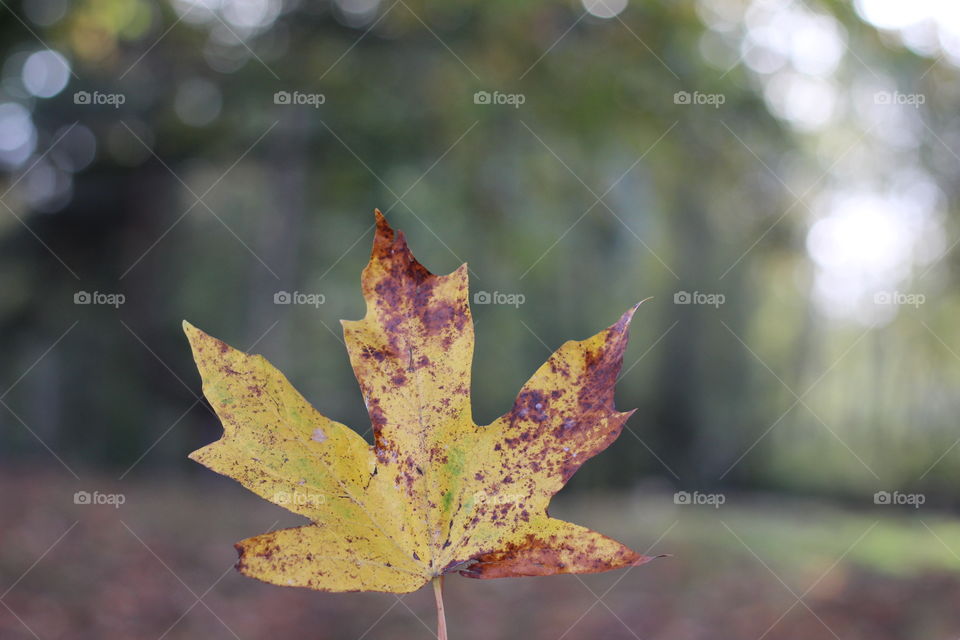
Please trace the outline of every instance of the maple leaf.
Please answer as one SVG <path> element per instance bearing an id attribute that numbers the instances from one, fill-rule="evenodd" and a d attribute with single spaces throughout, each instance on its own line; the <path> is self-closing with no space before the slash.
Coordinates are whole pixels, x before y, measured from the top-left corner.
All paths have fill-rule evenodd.
<path id="1" fill-rule="evenodd" d="M 368 312 L 361 321 L 342 321 L 347 350 L 372 423 L 375 442 L 371 447 L 357 432 L 318 413 L 277 369 L 261 356 L 244 353 L 184 322 L 206 396 L 223 423 L 223 438 L 190 454 L 191 459 L 235 480 L 258 495 L 309 519 L 312 524 L 268 533 L 237 542 L 239 572 L 270 583 L 331 591 L 412 592 L 432 579 L 455 571 L 472 579 L 599 572 L 643 563 L 652 559 L 588 528 L 548 516 L 548 503 L 583 463 L 615 441 L 630 414 L 614 409 L 614 390 L 636 305 L 609 328 L 585 340 L 566 342 L 527 380 L 509 412 L 486 427 L 474 424 L 471 411 L 470 380 L 474 343 L 466 264 L 447 276 L 434 276 L 412 256 L 402 233 L 395 233 L 378 210 L 372 255 L 361 279 Z"/>

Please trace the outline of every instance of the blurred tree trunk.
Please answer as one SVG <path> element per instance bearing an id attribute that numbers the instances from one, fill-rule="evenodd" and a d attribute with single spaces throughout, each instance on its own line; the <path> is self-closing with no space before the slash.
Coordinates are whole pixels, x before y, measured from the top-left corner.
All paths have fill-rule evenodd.
<path id="1" fill-rule="evenodd" d="M 279 317 L 279 309 L 274 303 L 274 294 L 279 290 L 295 291 L 298 268 L 299 242 L 302 237 L 304 216 L 309 134 L 311 130 L 305 108 L 283 105 L 276 108 L 280 122 L 268 136 L 266 169 L 270 187 L 270 209 L 254 217 L 259 225 L 253 249 L 277 276 L 258 262 L 254 262 L 250 276 L 250 291 L 248 313 L 248 334 L 255 340 Z M 265 349 L 275 354 L 286 353 L 287 334 L 276 329 L 265 336 L 261 345 L 270 345 Z"/>
<path id="2" fill-rule="evenodd" d="M 664 326 L 670 326 L 676 318 L 678 323 L 665 337 L 661 353 L 665 355 L 659 366 L 659 385 L 653 413 L 659 432 L 652 447 L 678 475 L 683 486 L 689 486 L 698 477 L 695 443 L 702 419 L 704 391 L 700 359 L 704 347 L 700 340 L 703 334 L 704 312 L 698 305 L 677 306 L 671 296 L 670 304 L 664 306 L 664 310 L 670 317 Z M 704 210 L 692 190 L 679 189 L 673 216 L 668 216 L 669 234 L 680 248 L 673 266 L 679 277 L 677 287 L 685 287 L 703 280 L 710 242 Z"/>

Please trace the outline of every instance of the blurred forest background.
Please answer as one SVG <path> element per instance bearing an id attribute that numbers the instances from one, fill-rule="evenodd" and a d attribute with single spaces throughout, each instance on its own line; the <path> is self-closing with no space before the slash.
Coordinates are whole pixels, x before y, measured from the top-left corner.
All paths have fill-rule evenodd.
<path id="1" fill-rule="evenodd" d="M 230 542 L 270 526 L 272 513 L 185 458 L 187 453 L 217 438 L 221 429 L 205 402 L 180 324 L 183 318 L 239 348 L 265 354 L 320 411 L 363 432 L 370 425 L 342 344 L 338 320 L 364 314 L 358 276 L 368 257 L 375 206 L 406 234 L 417 257 L 436 274 L 469 262 L 478 347 L 474 364 L 474 418 L 483 425 L 508 410 L 521 384 L 562 341 L 593 335 L 642 298 L 617 393 L 620 409 L 639 408 L 619 441 L 572 480 L 570 510 L 589 512 L 606 495 L 632 495 L 624 536 L 642 547 L 654 543 L 675 518 L 674 490 L 726 496 L 725 506 L 684 521 L 694 560 L 630 573 L 639 598 L 661 597 L 643 572 L 688 593 L 699 566 L 720 574 L 697 587 L 758 598 L 739 564 L 717 566 L 697 535 L 706 520 L 729 544 L 769 582 L 752 549 L 804 528 L 770 506 L 790 501 L 823 527 L 789 549 L 830 549 L 823 570 L 865 529 L 883 537 L 865 557 L 865 571 L 884 571 L 905 548 L 933 553 L 917 584 L 882 583 L 870 604 L 835 606 L 850 625 L 809 616 L 795 637 L 956 637 L 960 526 L 949 514 L 960 505 L 960 324 L 960 223 L 960 5 L 944 0 L 702 0 L 438 1 L 426 0 L 6 0 L 0 7 L 0 323 L 0 539 L 21 543 L 0 556 L 0 604 L 0 626 L 15 637 L 156 637 L 177 618 L 151 606 L 150 593 L 111 593 L 143 627 L 126 627 L 47 594 L 89 580 L 45 562 L 20 585 L 18 577 L 76 519 L 75 568 L 107 540 L 69 499 L 73 491 L 117 486 L 129 503 L 96 518 L 144 516 L 142 539 L 113 521 L 106 544 L 134 553 L 166 542 L 192 572 L 204 568 L 201 546 L 231 556 Z M 712 604 L 681 625 L 661 627 L 644 617 L 591 632 L 612 637 L 757 637 L 777 616 Z M 303 614 L 317 626 L 336 614 L 358 626 L 329 637 L 358 637 L 380 614 L 339 595 L 340 608 Z M 877 576 L 865 572 L 824 595 L 830 604 L 869 591 Z M 213 619 L 210 637 L 256 637 L 284 628 L 257 619 L 259 632 L 227 631 Z M 877 492 L 922 497 L 922 510 L 874 503 Z M 264 513 L 260 521 L 234 527 L 222 504 Z M 296 593 L 284 605 L 311 610 L 320 596 Z M 879 613 L 906 617 L 874 628 L 859 623 Z M 196 637 L 204 628 L 182 623 L 165 637 Z M 594 522 L 614 524 L 621 509 L 614 501 Z M 231 586 L 262 602 L 270 587 Z M 916 608 L 889 608 L 908 592 L 922 601 Z M 538 589 L 506 586 L 513 599 Z M 242 617 L 242 599 L 224 599 Z"/>

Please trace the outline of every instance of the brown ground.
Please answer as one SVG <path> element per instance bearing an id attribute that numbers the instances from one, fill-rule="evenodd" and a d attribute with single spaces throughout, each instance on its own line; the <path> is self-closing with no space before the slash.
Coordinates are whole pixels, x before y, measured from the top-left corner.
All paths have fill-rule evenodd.
<path id="1" fill-rule="evenodd" d="M 673 506 L 670 494 L 643 491 L 636 495 L 580 497 L 558 505 L 553 514 L 596 527 L 645 551 L 674 554 L 644 567 L 601 575 L 481 581 L 448 577 L 446 602 L 452 639 L 642 638 L 646 640 L 817 640 L 950 640 L 960 637 L 960 545 L 960 524 L 940 515 L 899 512 L 850 513 L 806 503 L 779 504 L 731 499 L 721 508 Z M 174 479 L 139 477 L 116 485 L 90 472 L 78 483 L 64 473 L 25 474 L 0 472 L 0 595 L 0 638 L 53 640 L 266 639 L 393 639 L 434 637 L 433 595 L 426 589 L 399 599 L 391 594 L 328 594 L 270 586 L 242 577 L 232 570 L 235 540 L 299 521 L 232 484 L 197 475 Z M 122 507 L 74 505 L 73 492 L 78 489 L 124 492 L 127 501 Z"/>

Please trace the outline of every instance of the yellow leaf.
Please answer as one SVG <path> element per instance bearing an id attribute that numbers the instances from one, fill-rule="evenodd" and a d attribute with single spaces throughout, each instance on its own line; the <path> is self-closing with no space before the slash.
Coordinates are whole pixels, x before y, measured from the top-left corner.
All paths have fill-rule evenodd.
<path id="1" fill-rule="evenodd" d="M 374 428 L 373 447 L 354 431 L 319 414 L 277 369 L 260 356 L 244 354 L 184 322 L 203 383 L 204 393 L 224 425 L 223 438 L 191 454 L 192 459 L 237 481 L 262 497 L 309 519 L 312 524 L 256 536 L 237 543 L 240 572 L 270 583 L 332 591 L 413 592 L 433 578 L 456 571 L 468 577 L 485 578 L 596 572 L 641 564 L 650 559 L 601 534 L 547 515 L 548 502 L 584 462 L 614 442 L 630 414 L 615 410 L 613 398 L 634 306 L 616 324 L 586 340 L 567 342 L 539 368 L 521 390 L 510 412 L 486 427 L 475 425 L 471 417 L 470 378 L 474 344 L 466 265 L 446 276 L 431 275 L 410 253 L 402 233 L 395 234 L 378 210 L 373 253 L 361 279 L 368 312 L 361 321 L 342 321 L 347 349 Z"/>

